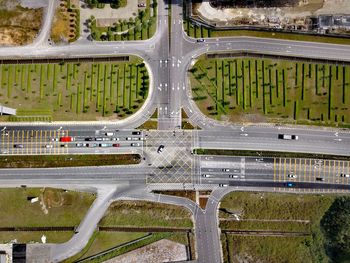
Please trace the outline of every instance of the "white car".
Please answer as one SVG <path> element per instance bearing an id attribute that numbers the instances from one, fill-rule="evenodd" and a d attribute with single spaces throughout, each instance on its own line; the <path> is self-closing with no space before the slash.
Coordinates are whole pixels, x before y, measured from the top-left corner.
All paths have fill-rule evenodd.
<path id="1" fill-rule="evenodd" d="M 59 138 L 52 138 L 51 141 L 58 142 L 59 140 Z"/>
<path id="2" fill-rule="evenodd" d="M 286 177 L 291 178 L 297 178 L 297 175 L 293 174 L 288 174 L 288 176 Z"/>
<path id="3" fill-rule="evenodd" d="M 53 148 L 53 145 L 48 144 L 43 147 L 45 148 Z"/>

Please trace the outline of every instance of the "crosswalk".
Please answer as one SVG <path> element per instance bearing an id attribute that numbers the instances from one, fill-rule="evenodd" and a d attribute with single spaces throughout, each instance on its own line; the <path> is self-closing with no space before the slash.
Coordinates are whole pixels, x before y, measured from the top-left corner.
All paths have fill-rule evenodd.
<path id="1" fill-rule="evenodd" d="M 66 145 L 66 143 L 59 142 L 59 137 L 65 136 L 69 136 L 69 130 L 13 130 L 9 131 L 3 130 L 0 135 L 1 141 L 0 147 L 1 149 L 1 154 L 14 155 L 30 155 L 53 154 L 67 154 L 69 149 Z"/>

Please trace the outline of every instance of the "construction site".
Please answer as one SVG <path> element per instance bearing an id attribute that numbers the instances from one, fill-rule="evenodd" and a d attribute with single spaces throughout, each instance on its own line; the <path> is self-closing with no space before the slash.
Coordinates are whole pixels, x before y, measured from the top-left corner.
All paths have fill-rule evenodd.
<path id="1" fill-rule="evenodd" d="M 298 32 L 324 34 L 331 34 L 350 35 L 350 0 L 232 0 L 216 0 L 204 1 L 192 1 L 192 17 L 217 28 L 229 28 L 227 27 L 237 28 L 242 27 L 256 29 L 265 29 L 291 32 L 292 31 Z"/>

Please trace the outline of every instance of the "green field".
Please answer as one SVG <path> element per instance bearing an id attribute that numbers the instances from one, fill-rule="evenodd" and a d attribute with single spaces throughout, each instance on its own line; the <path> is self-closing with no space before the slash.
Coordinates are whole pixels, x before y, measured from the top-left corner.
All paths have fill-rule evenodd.
<path id="1" fill-rule="evenodd" d="M 157 23 L 157 3 L 153 6 L 150 5 L 151 0 L 146 0 L 146 6 L 145 10 L 139 10 L 137 16 L 128 20 L 120 20 L 111 26 L 107 27 L 99 27 L 96 23 L 96 19 L 92 16 L 90 19 L 90 23 L 91 35 L 94 40 L 103 41 L 117 41 L 140 40 L 144 40 L 148 39 L 152 37 L 156 31 Z M 153 10 L 153 16 L 151 16 L 151 7 Z M 152 1 L 156 3 L 156 0 Z"/>
<path id="2" fill-rule="evenodd" d="M 342 126 L 350 126 L 350 66 L 323 64 L 317 64 L 294 61 L 246 58 L 228 59 L 210 59 L 203 57 L 189 70 L 193 97 L 200 109 L 207 115 L 219 120 L 227 120 L 241 122 L 264 122 Z"/>
<path id="3" fill-rule="evenodd" d="M 132 57 L 129 62 L 81 63 L 72 63 L 62 62 L 55 64 L 22 64 L 0 65 L 0 104 L 10 107 L 17 108 L 17 116 L 9 117 L 10 121 L 90 120 L 113 119 L 125 118 L 139 109 L 147 97 L 149 84 L 149 78 L 147 70 L 141 59 Z"/>
<path id="4" fill-rule="evenodd" d="M 154 226 L 163 227 L 193 227 L 190 211 L 182 207 L 171 205 L 142 201 L 132 202 L 134 201 L 117 201 L 112 203 L 104 216 L 99 223 L 99 226 L 121 226 L 144 227 L 150 227 Z"/>
<path id="5" fill-rule="evenodd" d="M 292 237 L 286 236 L 280 237 L 258 236 L 238 236 L 228 233 L 221 235 L 225 262 L 237 262 L 237 258 L 250 258 L 252 262 L 320 262 L 327 262 L 326 252 L 324 248 L 324 237 L 321 231 L 320 222 L 326 212 L 331 206 L 337 196 L 335 195 L 317 195 L 258 193 L 252 193 L 237 192 L 229 194 L 222 199 L 219 212 L 220 226 L 222 230 L 228 229 L 235 230 L 272 230 L 284 232 L 289 231 L 309 233 L 307 237 Z M 231 220 L 234 218 L 233 213 L 239 216 L 240 220 Z"/>
<path id="6" fill-rule="evenodd" d="M 42 189 L 36 188 L 12 188 L 10 189 L 0 189 L 0 218 L 1 216 L 0 227 L 39 227 L 74 226 L 78 226 L 84 216 L 95 198 L 93 194 L 69 191 L 65 192 L 64 190 L 47 188 Z M 39 197 L 39 201 L 35 203 L 28 202 L 27 197 Z M 43 206 L 38 202 L 43 201 Z"/>

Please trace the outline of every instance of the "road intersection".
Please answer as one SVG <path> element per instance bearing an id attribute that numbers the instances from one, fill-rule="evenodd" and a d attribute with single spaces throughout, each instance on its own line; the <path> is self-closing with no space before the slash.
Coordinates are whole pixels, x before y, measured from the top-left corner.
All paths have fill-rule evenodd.
<path id="1" fill-rule="evenodd" d="M 0 183 L 5 187 L 23 186 L 46 186 L 93 191 L 97 193 L 98 197 L 71 240 L 60 245 L 48 244 L 48 261 L 58 262 L 78 252 L 84 248 L 99 220 L 113 200 L 126 199 L 149 200 L 184 206 L 194 214 L 198 262 L 221 262 L 220 243 L 217 220 L 217 208 L 222 197 L 231 191 L 239 189 L 263 191 L 316 192 L 347 192 L 350 185 L 347 178 L 340 178 L 339 174 L 350 170 L 348 161 L 325 160 L 321 163 L 315 159 L 240 157 L 199 156 L 192 153 L 195 148 L 265 151 L 285 151 L 350 156 L 350 130 L 301 126 L 255 125 L 229 124 L 209 119 L 198 108 L 191 98 L 191 92 L 187 72 L 198 56 L 208 52 L 246 52 L 303 58 L 320 59 L 340 62 L 350 62 L 350 46 L 246 37 L 234 37 L 206 40 L 200 43 L 185 34 L 182 27 L 182 0 L 171 1 L 171 20 L 168 11 L 170 4 L 165 1 L 158 1 L 157 31 L 151 39 L 143 41 L 113 42 L 91 42 L 81 39 L 70 45 L 50 46 L 47 41 L 57 0 L 48 0 L 43 27 L 37 39 L 29 46 L 0 48 L 0 57 L 4 59 L 98 57 L 128 55 L 136 55 L 144 59 L 151 76 L 149 98 L 137 113 L 123 121 L 59 123 L 5 124 L 0 137 L 1 153 L 5 155 L 18 154 L 55 154 L 138 153 L 145 158 L 139 165 L 121 166 L 45 169 L 0 169 Z M 187 199 L 149 193 L 157 189 L 204 189 L 213 190 L 205 210 Z M 104 132 L 119 130 L 121 148 L 91 149 L 75 146 L 77 142 L 85 142 L 86 137 L 102 137 Z M 158 131 L 143 131 L 140 147 L 132 147 L 126 137 L 131 137 L 131 131 L 149 119 L 156 109 L 158 113 Z M 51 148 L 43 147 L 64 133 L 75 137 L 76 141 L 61 149 L 58 144 Z M 192 123 L 202 129 L 186 131 L 180 130 L 182 108 Z M 299 141 L 286 141 L 277 139 L 280 133 L 295 134 L 299 136 Z M 291 180 L 297 187 L 288 189 L 285 184 Z M 156 153 L 159 145 L 165 145 L 164 152 Z M 24 148 L 14 149 L 13 144 L 23 143 Z M 287 177 L 292 173 L 298 176 L 295 180 Z M 317 182 L 316 177 L 324 177 L 325 181 Z M 218 187 L 221 183 L 229 187 Z"/>

